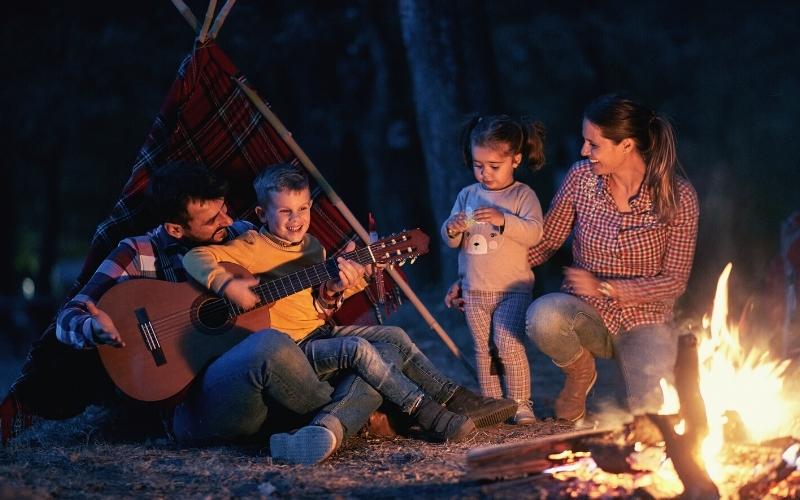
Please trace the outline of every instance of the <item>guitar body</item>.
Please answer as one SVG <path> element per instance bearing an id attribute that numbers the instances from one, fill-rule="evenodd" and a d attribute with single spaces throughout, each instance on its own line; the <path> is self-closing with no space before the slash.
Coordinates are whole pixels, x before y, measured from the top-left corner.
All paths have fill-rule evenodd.
<path id="1" fill-rule="evenodd" d="M 174 396 L 187 387 L 208 363 L 231 348 L 251 333 L 269 327 L 269 307 L 261 307 L 247 312 L 228 315 L 229 306 L 195 282 L 174 283 L 150 279 L 134 279 L 117 284 L 106 292 L 97 305 L 111 317 L 126 345 L 122 348 L 98 346 L 99 355 L 107 372 L 119 389 L 132 398 L 148 402 L 162 401 Z M 238 277 L 251 277 L 250 273 L 239 266 L 223 262 L 224 267 Z"/>

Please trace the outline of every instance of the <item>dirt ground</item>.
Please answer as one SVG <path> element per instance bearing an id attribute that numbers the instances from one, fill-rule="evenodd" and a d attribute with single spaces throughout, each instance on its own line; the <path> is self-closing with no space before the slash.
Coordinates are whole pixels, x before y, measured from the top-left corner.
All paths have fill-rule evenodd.
<path id="1" fill-rule="evenodd" d="M 68 421 L 39 421 L 0 451 L 0 498 L 205 497 L 211 498 L 308 497 L 364 498 L 375 497 L 478 498 L 489 494 L 487 483 L 477 483 L 465 477 L 465 457 L 469 449 L 477 446 L 528 440 L 539 436 L 568 431 L 569 427 L 552 421 L 552 402 L 560 387 L 562 376 L 552 363 L 530 348 L 529 359 L 532 364 L 535 411 L 541 422 L 530 427 L 503 425 L 481 430 L 466 442 L 455 444 L 433 444 L 406 438 L 385 439 L 360 436 L 349 441 L 329 460 L 317 466 L 295 466 L 272 464 L 265 445 L 252 447 L 232 446 L 197 448 L 181 447 L 158 435 L 131 437 L 118 428 L 118 422 L 106 411 L 93 407 L 80 416 Z M 390 322 L 404 327 L 425 353 L 447 374 L 462 384 L 475 389 L 478 385 L 438 338 L 422 321 L 409 304 L 390 317 Z M 612 364 L 600 362 L 600 379 L 589 403 L 594 415 L 612 416 L 619 376 Z M 437 305 L 438 296 L 424 298 L 434 314 L 469 358 L 471 339 L 460 314 Z M 491 488 L 492 497 L 546 497 L 548 489 L 530 484 L 509 483 L 509 489 Z M 16 374 L 21 360 L 6 358 L 0 373 L 0 387 L 7 388 Z"/>

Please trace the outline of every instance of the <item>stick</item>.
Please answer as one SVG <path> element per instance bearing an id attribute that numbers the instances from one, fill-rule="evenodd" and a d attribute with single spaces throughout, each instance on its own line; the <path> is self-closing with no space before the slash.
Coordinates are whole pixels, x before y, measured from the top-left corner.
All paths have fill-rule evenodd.
<path id="1" fill-rule="evenodd" d="M 198 20 L 183 0 L 172 0 L 173 5 L 174 5 L 192 28 L 193 32 L 197 33 L 199 26 Z"/>
<path id="2" fill-rule="evenodd" d="M 578 451 L 587 451 L 588 447 L 583 446 L 583 441 L 588 438 L 604 436 L 617 431 L 611 428 L 576 431 L 548 436 L 524 442 L 480 447 L 472 449 L 468 452 L 466 462 L 469 479 L 491 479 L 502 477 L 516 476 L 541 472 L 554 465 L 554 461 L 548 458 L 550 454 L 559 453 L 567 450 Z"/>
<path id="3" fill-rule="evenodd" d="M 697 448 L 692 452 L 697 452 L 703 440 L 708 434 L 708 424 L 705 406 L 699 386 L 699 366 L 697 350 L 697 338 L 691 334 L 680 335 L 678 343 L 678 349 L 674 371 L 676 388 L 680 402 L 680 414 L 686 421 L 686 431 L 683 436 Z"/>
<path id="4" fill-rule="evenodd" d="M 208 6 L 203 24 L 198 35 L 198 41 L 202 43 L 206 41 L 208 33 L 208 31 L 214 17 L 214 13 L 216 8 L 216 0 L 210 0 Z"/>
<path id="5" fill-rule="evenodd" d="M 299 160 L 309 172 L 332 203 L 339 210 L 361 239 L 366 243 L 370 242 L 369 234 L 340 198 L 310 159 L 294 140 L 291 133 L 256 93 L 246 84 L 238 79 L 234 79 L 237 84 L 290 148 Z M 448 348 L 477 381 L 477 376 L 474 369 L 463 356 L 456 345 L 431 314 L 402 277 L 395 269 L 388 267 L 387 271 L 427 323 L 430 328 L 435 331 Z"/>
<path id="6" fill-rule="evenodd" d="M 675 369 L 676 388 L 681 406 L 681 413 L 685 420 L 686 432 L 681 436 L 674 431 L 671 416 L 649 414 L 650 418 L 659 428 L 664 438 L 667 454 L 672 460 L 675 469 L 685 489 L 683 497 L 710 499 L 719 498 L 719 492 L 699 458 L 699 449 L 703 438 L 707 435 L 708 425 L 704 402 L 699 389 L 699 368 L 697 352 L 697 339 L 691 334 L 684 334 L 679 339 Z"/>
<path id="7" fill-rule="evenodd" d="M 222 25 L 227 17 L 229 13 L 236 1 L 237 0 L 227 0 L 215 19 L 209 32 L 209 38 L 215 39 L 217 36 Z"/>

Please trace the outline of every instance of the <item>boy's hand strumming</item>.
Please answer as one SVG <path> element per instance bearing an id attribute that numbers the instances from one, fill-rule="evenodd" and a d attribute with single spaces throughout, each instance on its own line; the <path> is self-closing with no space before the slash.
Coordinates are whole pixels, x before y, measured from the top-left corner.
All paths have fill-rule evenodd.
<path id="1" fill-rule="evenodd" d="M 234 278 L 225 285 L 223 289 L 223 295 L 238 306 L 246 310 L 253 308 L 258 304 L 259 300 L 255 293 L 252 291 L 251 287 L 258 285 L 259 281 L 255 278 Z"/>

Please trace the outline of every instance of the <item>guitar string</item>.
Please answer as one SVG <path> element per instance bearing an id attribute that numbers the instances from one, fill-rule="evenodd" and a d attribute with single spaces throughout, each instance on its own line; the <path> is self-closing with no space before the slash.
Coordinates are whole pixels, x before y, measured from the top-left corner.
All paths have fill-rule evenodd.
<path id="1" fill-rule="evenodd" d="M 327 259 L 326 261 L 314 265 L 272 280 L 258 285 L 253 288 L 262 287 L 268 287 L 268 285 L 287 279 L 290 281 L 293 275 L 298 275 L 304 271 L 308 275 L 308 271 L 320 267 L 324 269 L 324 265 L 334 259 Z M 214 309 L 207 309 L 215 314 L 223 309 L 234 308 L 239 315 L 242 311 L 238 306 L 222 297 L 216 297 L 220 304 L 216 306 L 207 306 Z M 192 309 L 176 311 L 151 322 L 153 325 L 160 325 L 174 318 L 184 319 L 187 312 L 194 310 Z M 358 254 L 362 249 L 343 255 L 348 258 L 353 254 Z M 274 284 L 276 288 L 275 293 L 280 295 L 280 291 L 276 289 L 278 284 Z"/>
<path id="2" fill-rule="evenodd" d="M 180 334 L 185 330 L 185 315 L 193 309 L 176 312 L 149 323 L 151 328 L 159 339 L 166 340 Z M 242 310 L 239 306 L 223 298 L 215 298 L 217 304 L 206 305 L 206 312 L 210 311 L 215 314 L 226 309 L 230 309 L 234 317 L 247 311 Z M 290 277 L 305 272 L 308 278 L 308 270 L 314 269 L 317 280 L 321 277 L 331 279 L 328 274 L 320 275 L 317 270 L 317 266 L 326 273 L 330 271 L 325 267 L 327 261 L 265 283 L 259 286 L 262 290 L 269 285 L 289 277 L 289 286 L 293 286 Z M 373 262 L 368 246 L 343 255 L 347 259 L 352 255 L 362 258 L 370 257 L 366 263 Z M 379 256 L 394 256 L 408 258 L 411 254 L 384 251 Z M 267 297 L 260 295 L 261 301 L 251 311 L 270 303 L 262 301 Z M 301 291 L 310 287 L 304 287 L 269 302 L 274 302 L 284 297 Z M 376 243 L 369 246 L 380 246 Z M 233 318 L 228 314 L 228 320 Z M 286 286 L 282 283 L 285 292 Z"/>
<path id="3" fill-rule="evenodd" d="M 151 327 L 155 332 L 159 339 L 166 340 L 179 335 L 186 330 L 186 315 L 194 309 L 189 309 L 177 314 L 172 314 L 168 317 L 161 318 L 155 321 L 150 322 Z M 229 308 L 230 312 L 226 312 L 226 325 L 231 318 L 231 311 L 234 317 L 246 312 L 233 303 L 221 298 L 213 298 L 214 304 L 206 305 L 206 312 L 211 311 L 215 314 Z M 316 279 L 320 283 L 330 277 L 326 274 L 318 274 Z M 255 310 L 267 304 L 265 302 L 259 302 L 251 311 Z M 305 287 L 292 293 L 297 293 L 310 287 Z M 292 294 L 286 294 L 285 297 Z"/>

